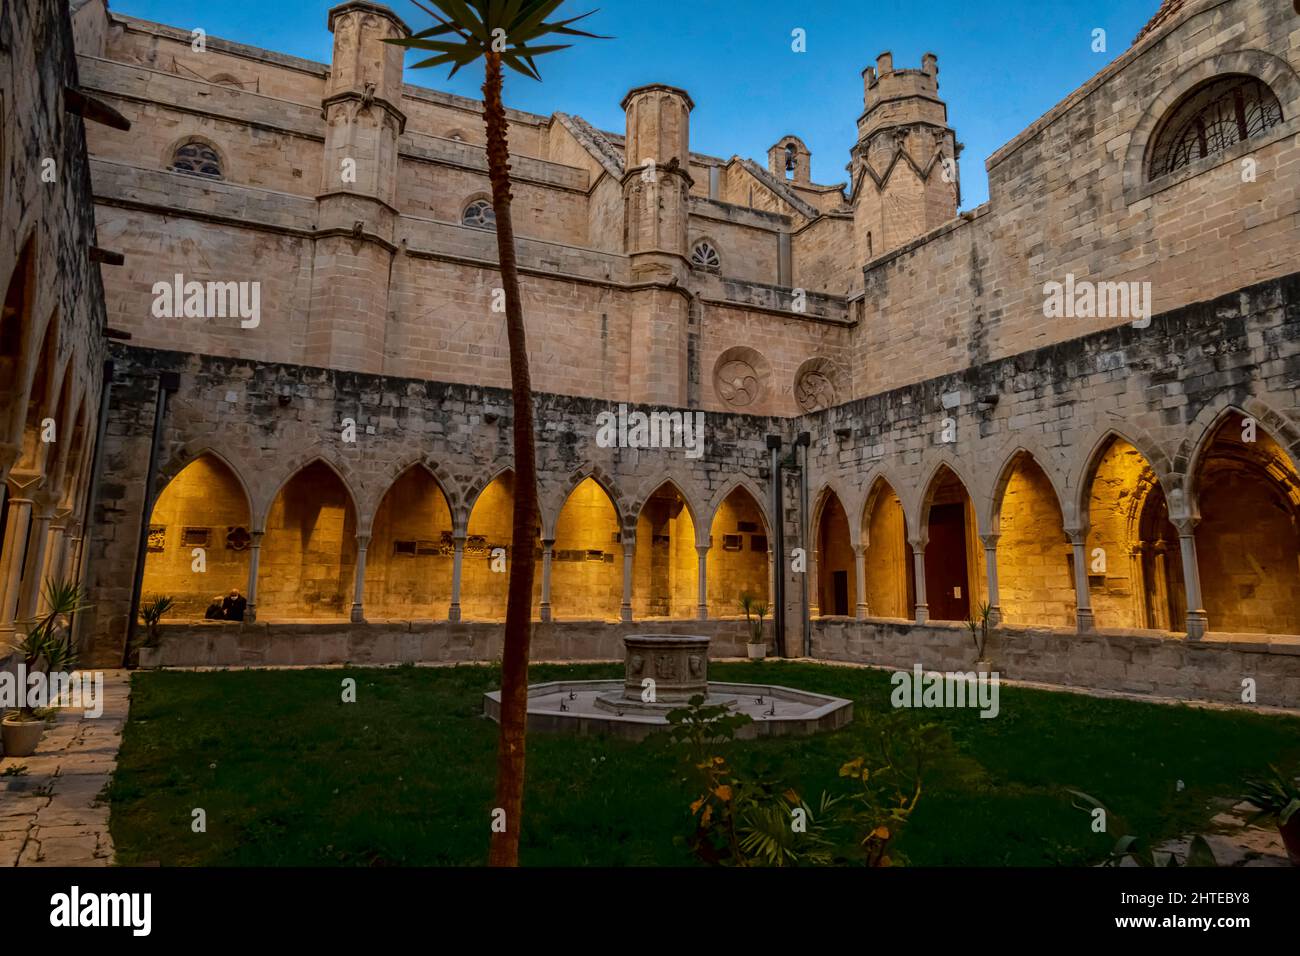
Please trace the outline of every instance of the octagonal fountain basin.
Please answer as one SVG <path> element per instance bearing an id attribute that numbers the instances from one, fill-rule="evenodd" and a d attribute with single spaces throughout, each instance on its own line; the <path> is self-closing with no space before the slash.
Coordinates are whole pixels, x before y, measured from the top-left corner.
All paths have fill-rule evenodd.
<path id="1" fill-rule="evenodd" d="M 837 729 L 851 722 L 853 712 L 850 700 L 770 684 L 710 683 L 707 678 L 709 637 L 672 635 L 636 635 L 625 637 L 625 675 L 623 680 L 557 681 L 528 686 L 528 729 L 584 735 L 601 734 L 639 740 L 668 727 L 667 712 L 685 706 L 692 696 L 704 695 L 708 703 L 726 705 L 732 712 L 748 714 L 754 721 L 739 729 L 737 737 L 750 738 L 767 735 L 804 735 Z M 500 721 L 500 691 L 485 693 L 484 714 L 494 720 Z"/>

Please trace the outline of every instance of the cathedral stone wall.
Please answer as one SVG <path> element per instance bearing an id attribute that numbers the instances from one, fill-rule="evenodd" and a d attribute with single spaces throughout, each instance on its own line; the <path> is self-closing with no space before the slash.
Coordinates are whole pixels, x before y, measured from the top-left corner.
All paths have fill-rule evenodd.
<path id="1" fill-rule="evenodd" d="M 1044 284 L 1066 281 L 1067 274 L 1094 282 L 1149 282 L 1155 313 L 1216 297 L 1255 282 L 1293 272 L 1294 250 L 1300 247 L 1300 136 L 1300 39 L 1295 12 L 1286 5 L 1238 0 L 1187 5 L 1191 14 L 1123 54 L 988 160 L 989 203 L 867 267 L 866 311 L 854 344 L 857 364 L 867 369 L 865 392 L 883 391 L 1120 324 L 1123 317 L 1047 318 L 1044 314 Z M 1279 98 L 1285 122 L 1265 134 L 1151 183 L 1143 163 L 1157 126 L 1177 98 L 1203 80 L 1222 73 L 1248 73 L 1265 79 Z"/>

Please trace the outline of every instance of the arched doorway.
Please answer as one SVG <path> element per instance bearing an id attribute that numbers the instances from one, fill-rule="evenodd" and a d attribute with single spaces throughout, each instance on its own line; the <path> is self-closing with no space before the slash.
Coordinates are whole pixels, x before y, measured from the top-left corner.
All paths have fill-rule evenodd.
<path id="1" fill-rule="evenodd" d="M 663 483 L 646 501 L 638 518 L 634 559 L 633 606 L 635 618 L 693 619 L 698 613 L 698 559 L 693 515 L 689 506 L 675 485 L 669 481 Z"/>
<path id="2" fill-rule="evenodd" d="M 1219 632 L 1300 634 L 1300 478 L 1283 448 L 1259 425 L 1243 415 L 1227 415 L 1199 455 L 1193 486 L 1201 518 L 1195 532 L 1203 600 L 1211 630 Z"/>
<path id="3" fill-rule="evenodd" d="M 352 496 L 337 472 L 317 459 L 300 470 L 281 488 L 269 512 L 261 550 L 258 586 L 259 617 L 292 620 L 347 619 L 353 600 L 357 553 L 356 514 Z"/>
<path id="4" fill-rule="evenodd" d="M 403 472 L 386 492 L 373 521 L 367 554 L 365 584 L 365 612 L 368 620 L 397 619 L 446 619 L 449 610 L 454 557 L 454 539 L 451 512 L 445 495 L 431 472 L 421 465 L 414 465 Z"/>
<path id="5" fill-rule="evenodd" d="M 617 510 L 605 488 L 589 476 L 575 487 L 565 502 L 556 521 L 551 574 L 551 607 L 556 620 L 618 620 L 622 603 L 623 583 L 623 550 L 621 526 Z"/>
<path id="6" fill-rule="evenodd" d="M 1165 493 L 1147 458 L 1128 440 L 1113 434 L 1100 448 L 1088 485 L 1089 533 L 1085 549 L 1091 604 L 1097 626 L 1178 631 L 1185 627 L 1186 605 L 1178 532 L 1169 521 Z"/>
<path id="7" fill-rule="evenodd" d="M 891 485 L 884 478 L 877 478 L 868 494 L 863 512 L 862 537 L 864 548 L 864 590 L 869 616 L 909 620 L 914 617 L 915 597 L 914 566 L 909 545 L 906 515 L 900 499 Z"/>
<path id="8" fill-rule="evenodd" d="M 1076 616 L 1076 598 L 1072 574 L 1072 549 L 1065 533 L 1062 511 L 1051 481 L 1032 455 L 1021 451 L 1009 464 L 1000 483 L 1001 498 L 998 504 L 998 526 L 997 565 L 999 584 L 999 603 L 1004 619 L 1010 623 L 1046 626 L 1073 626 Z"/>
<path id="9" fill-rule="evenodd" d="M 856 561 L 851 542 L 848 516 L 836 493 L 828 489 L 822 497 L 817 516 L 815 537 L 817 572 L 816 579 L 818 593 L 814 596 L 820 616 L 847 616 L 855 613 L 857 601 Z"/>
<path id="10" fill-rule="evenodd" d="M 204 453 L 189 463 L 168 483 L 156 501 L 150 523 L 142 588 L 142 600 L 164 595 L 173 598 L 173 608 L 168 617 L 173 620 L 202 620 L 214 597 L 223 597 L 235 588 L 247 596 L 251 550 L 250 509 L 244 487 L 226 463 L 212 453 Z"/>
<path id="11" fill-rule="evenodd" d="M 983 550 L 976 533 L 977 525 L 972 501 L 961 479 L 948 466 L 940 466 L 931 481 L 923 509 L 927 526 L 927 544 L 925 550 L 925 590 L 929 621 L 968 621 L 982 599 L 984 574 Z"/>
<path id="12" fill-rule="evenodd" d="M 474 501 L 468 523 L 462 570 L 461 600 L 462 620 L 505 621 L 508 593 L 508 567 L 512 547 L 514 476 L 513 471 L 505 470 L 494 478 L 478 495 Z M 533 609 L 535 617 L 540 600 L 542 571 L 540 533 L 535 539 L 535 551 L 538 556 L 534 578 Z"/>
<path id="13" fill-rule="evenodd" d="M 711 544 L 707 564 L 709 616 L 722 618 L 742 615 L 740 604 L 741 594 L 751 594 L 761 603 L 771 604 L 770 583 L 769 533 L 763 514 L 752 494 L 739 484 L 723 500 L 715 513 L 711 527 Z"/>

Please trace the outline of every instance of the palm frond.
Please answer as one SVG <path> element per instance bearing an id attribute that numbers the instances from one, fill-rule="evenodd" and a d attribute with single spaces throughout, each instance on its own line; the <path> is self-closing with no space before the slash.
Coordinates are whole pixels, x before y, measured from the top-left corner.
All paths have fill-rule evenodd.
<path id="1" fill-rule="evenodd" d="M 608 37 L 575 28 L 574 24 L 594 14 L 595 10 L 575 16 L 549 22 L 545 19 L 555 12 L 565 0 L 426 0 L 413 0 L 416 6 L 431 16 L 437 23 L 404 38 L 393 38 L 385 42 L 411 49 L 423 50 L 437 54 L 411 65 L 415 69 L 451 64 L 452 77 L 461 68 L 490 52 L 498 37 L 505 36 L 504 49 L 497 51 L 505 67 L 536 80 L 542 79 L 535 58 L 568 48 L 570 44 L 535 44 L 540 37 L 558 35 L 604 39 Z"/>

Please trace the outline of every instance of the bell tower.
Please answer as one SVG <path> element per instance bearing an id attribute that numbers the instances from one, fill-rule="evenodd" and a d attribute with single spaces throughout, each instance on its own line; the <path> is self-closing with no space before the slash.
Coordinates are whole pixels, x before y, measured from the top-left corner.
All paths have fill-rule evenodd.
<path id="1" fill-rule="evenodd" d="M 892 54 L 886 51 L 877 58 L 876 66 L 864 69 L 864 111 L 857 121 L 859 140 L 852 150 L 850 169 L 854 186 L 855 235 L 860 262 L 864 263 L 904 244 L 956 217 L 960 201 L 960 185 L 955 134 L 948 124 L 946 103 L 939 97 L 937 56 L 929 52 L 922 57 L 921 69 L 894 69 Z"/>

